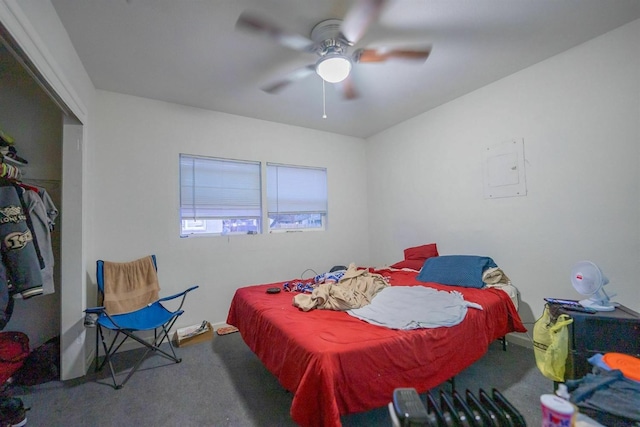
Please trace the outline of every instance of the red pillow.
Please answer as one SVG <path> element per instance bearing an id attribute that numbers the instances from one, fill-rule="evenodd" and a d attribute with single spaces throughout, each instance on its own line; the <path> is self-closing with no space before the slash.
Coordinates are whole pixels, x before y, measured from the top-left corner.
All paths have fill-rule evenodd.
<path id="1" fill-rule="evenodd" d="M 398 262 L 390 266 L 392 268 L 400 269 L 405 268 L 414 269 L 412 270 L 420 271 L 425 261 L 423 260 L 404 260 L 399 262 Z"/>
<path id="2" fill-rule="evenodd" d="M 405 260 L 419 260 L 423 262 L 430 257 L 434 257 L 439 255 L 438 253 L 436 243 L 431 243 L 433 244 L 429 244 L 415 247 L 411 247 L 404 250 L 404 256 Z"/>

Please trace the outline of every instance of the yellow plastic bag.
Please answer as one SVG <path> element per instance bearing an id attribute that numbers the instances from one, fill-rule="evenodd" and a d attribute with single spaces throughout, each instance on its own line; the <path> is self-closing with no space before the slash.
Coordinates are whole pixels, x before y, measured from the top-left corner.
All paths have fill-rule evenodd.
<path id="1" fill-rule="evenodd" d="M 552 380 L 560 382 L 564 382 L 565 366 L 569 347 L 568 342 L 569 336 L 568 325 L 572 323 L 573 319 L 569 316 L 565 314 L 561 314 L 556 319 L 552 319 L 547 304 L 542 315 L 534 324 L 533 335 L 534 354 L 538 368 L 544 376 Z"/>

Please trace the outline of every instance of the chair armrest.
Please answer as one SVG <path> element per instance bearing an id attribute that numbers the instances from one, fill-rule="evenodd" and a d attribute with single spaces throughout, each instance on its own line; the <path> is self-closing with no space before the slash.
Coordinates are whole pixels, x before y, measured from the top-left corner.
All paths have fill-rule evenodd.
<path id="1" fill-rule="evenodd" d="M 159 302 L 171 300 L 177 298 L 181 296 L 186 296 L 187 293 L 198 288 L 200 286 L 196 285 L 195 285 L 179 293 L 169 296 L 161 298 L 157 301 Z"/>
<path id="2" fill-rule="evenodd" d="M 98 307 L 94 307 L 88 308 L 83 311 L 86 313 L 92 313 L 99 314 L 105 312 L 105 308 L 104 306 L 100 306 Z"/>
<path id="3" fill-rule="evenodd" d="M 94 314 L 103 315 L 108 318 L 115 327 L 119 329 L 122 329 L 114 319 L 106 311 L 104 306 L 100 306 L 96 307 L 93 307 L 85 309 L 84 312 L 88 314 Z"/>
<path id="4" fill-rule="evenodd" d="M 189 288 L 182 292 L 166 297 L 159 299 L 158 302 L 161 302 L 171 300 L 182 296 L 182 300 L 180 302 L 179 307 L 175 310 L 176 312 L 181 310 L 183 305 L 186 298 L 187 293 L 198 288 L 200 286 L 196 285 Z"/>

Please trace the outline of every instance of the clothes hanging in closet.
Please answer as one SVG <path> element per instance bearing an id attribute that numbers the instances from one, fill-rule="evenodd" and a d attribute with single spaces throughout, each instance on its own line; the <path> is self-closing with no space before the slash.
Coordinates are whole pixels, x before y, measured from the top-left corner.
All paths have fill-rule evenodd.
<path id="1" fill-rule="evenodd" d="M 53 271 L 54 265 L 54 259 L 51 241 L 50 217 L 48 216 L 44 201 L 38 193 L 30 189 L 24 190 L 23 197 L 27 210 L 28 215 L 30 216 L 38 247 L 45 266 L 41 269 L 43 289 L 42 295 L 47 295 L 55 292 Z"/>
<path id="2" fill-rule="evenodd" d="M 0 325 L 3 329 L 7 322 L 6 311 L 8 301 L 2 301 L 9 294 L 18 293 L 25 299 L 43 294 L 43 276 L 41 271 L 44 267 L 44 262 L 41 256 L 31 221 L 22 196 L 24 190 L 14 183 L 3 178 L 0 182 L 0 250 L 2 261 L 0 268 L 0 301 Z M 13 289 L 9 290 L 10 283 Z"/>
<path id="3" fill-rule="evenodd" d="M 57 219 L 59 212 L 45 188 L 36 186 L 38 194 L 41 198 L 44 204 L 44 205 L 48 219 L 48 225 L 50 232 L 54 231 L 55 225 L 55 220 Z"/>

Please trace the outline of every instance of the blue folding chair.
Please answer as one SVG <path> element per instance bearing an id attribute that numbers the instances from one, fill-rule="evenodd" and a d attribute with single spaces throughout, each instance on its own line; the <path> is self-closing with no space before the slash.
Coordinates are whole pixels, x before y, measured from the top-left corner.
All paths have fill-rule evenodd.
<path id="1" fill-rule="evenodd" d="M 173 345 L 169 336 L 169 332 L 179 316 L 183 314 L 182 308 L 187 294 L 199 286 L 192 286 L 185 291 L 144 304 L 133 311 L 115 314 L 107 311 L 105 305 L 86 309 L 86 313 L 91 316 L 98 315 L 94 322 L 97 329 L 96 338 L 95 369 L 97 373 L 108 363 L 115 390 L 120 389 L 137 370 L 145 359 L 151 354 L 158 354 L 176 363 L 180 363 L 181 359 L 176 356 Z M 118 384 L 112 358 L 128 338 L 144 345 L 145 351 L 123 381 Z M 97 283 L 101 298 L 105 301 L 105 261 L 97 260 Z M 153 262 L 153 268 L 146 268 L 156 279 L 157 263 L 155 255 L 151 255 L 129 263 L 112 263 L 127 269 L 135 263 L 148 263 L 147 257 Z M 173 305 L 180 303 L 176 310 L 169 310 L 163 303 L 180 298 Z M 99 340 L 103 343 L 104 356 L 100 364 L 98 354 Z M 108 345 L 109 337 L 105 337 L 105 330 L 116 332 Z M 166 341 L 169 345 L 169 353 L 159 347 Z M 147 337 L 141 336 L 146 332 L 149 336 L 149 330 L 154 332 L 152 341 Z M 111 286 L 107 282 L 107 295 Z M 141 264 L 135 264 L 135 268 Z"/>

